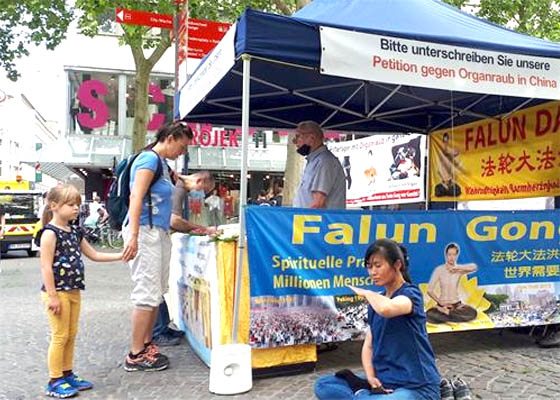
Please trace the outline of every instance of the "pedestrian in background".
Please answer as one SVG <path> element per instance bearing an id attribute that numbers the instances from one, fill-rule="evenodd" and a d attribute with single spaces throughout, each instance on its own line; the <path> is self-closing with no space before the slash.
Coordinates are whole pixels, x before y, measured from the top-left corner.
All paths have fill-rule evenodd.
<path id="1" fill-rule="evenodd" d="M 209 197 L 205 199 L 205 203 L 208 207 L 209 213 L 209 225 L 216 227 L 220 225 L 222 206 L 222 199 L 218 196 L 218 192 L 215 188 Z"/>
<path id="2" fill-rule="evenodd" d="M 342 166 L 339 161 L 327 148 L 324 144 L 324 136 L 321 128 L 315 121 L 305 121 L 298 124 L 293 142 L 296 146 L 298 154 L 306 157 L 307 162 L 302 179 L 293 203 L 293 207 L 312 208 L 344 209 L 346 201 L 346 177 Z"/>
<path id="3" fill-rule="evenodd" d="M 43 227 L 35 239 L 40 245 L 40 262 L 43 285 L 41 289 L 41 297 L 45 307 L 51 331 L 48 353 L 48 366 L 50 379 L 46 387 L 46 394 L 52 397 L 63 398 L 75 396 L 80 390 L 91 389 L 94 385 L 73 373 L 73 359 L 81 302 L 80 291 L 85 289 L 84 280 L 84 264 L 82 258 L 82 253 L 92 260 L 105 262 L 121 260 L 123 253 L 103 253 L 95 251 L 84 237 L 82 229 L 70 224 L 78 215 L 81 198 L 77 189 L 70 185 L 59 185 L 50 190 L 47 196 L 47 202 L 42 223 Z"/>

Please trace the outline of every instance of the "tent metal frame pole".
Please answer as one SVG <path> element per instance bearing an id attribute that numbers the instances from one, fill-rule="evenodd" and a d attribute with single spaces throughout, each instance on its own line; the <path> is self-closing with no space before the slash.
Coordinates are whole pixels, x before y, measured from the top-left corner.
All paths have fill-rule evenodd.
<path id="1" fill-rule="evenodd" d="M 250 114 L 259 116 L 273 121 L 283 123 L 289 125 L 297 126 L 297 124 L 283 119 L 277 118 L 260 113 L 257 111 L 251 111 Z M 237 110 L 235 114 L 238 114 L 243 112 L 243 108 L 239 108 L 234 106 L 224 105 L 226 104 L 215 103 L 211 101 L 207 103 L 214 105 L 223 107 L 227 109 Z"/>
<path id="2" fill-rule="evenodd" d="M 305 103 L 294 105 L 285 106 L 268 108 L 255 110 L 256 111 L 260 113 L 266 112 L 277 111 L 282 111 L 295 109 L 309 107 L 314 106 L 315 104 L 311 102 L 307 102 L 309 103 Z"/>
<path id="3" fill-rule="evenodd" d="M 413 106 L 382 112 L 375 114 L 370 115 L 372 116 L 368 116 L 368 118 L 373 119 L 377 119 L 377 118 L 394 116 L 398 117 L 399 116 L 403 113 L 409 111 L 411 111 L 421 109 L 431 106 L 433 106 L 433 104 L 423 104 L 419 105 Z"/>
<path id="4" fill-rule="evenodd" d="M 356 123 L 360 123 L 364 122 L 371 121 L 371 118 L 361 118 L 363 119 L 359 119 L 336 124 L 322 127 L 325 129 L 334 129 L 336 128 L 354 124 Z"/>
<path id="5" fill-rule="evenodd" d="M 203 114 L 196 114 L 189 115 L 189 117 L 196 118 L 202 118 L 216 116 L 216 117 L 221 116 L 231 116 L 235 115 L 240 114 L 240 111 L 232 111 L 230 112 L 211 113 Z"/>
<path id="6" fill-rule="evenodd" d="M 370 86 L 368 81 L 365 81 L 364 94 L 364 114 L 368 115 L 370 111 Z"/>
<path id="7" fill-rule="evenodd" d="M 358 86 L 362 87 L 367 85 L 367 82 L 363 81 L 356 80 L 354 81 L 342 83 L 317 86 L 309 87 L 305 88 L 297 89 L 298 92 L 303 93 L 315 91 L 320 90 L 340 88 L 347 87 Z"/>
<path id="8" fill-rule="evenodd" d="M 312 96 L 310 96 L 300 92 L 299 90 L 294 90 L 292 95 L 296 96 L 301 97 L 305 99 L 310 100 L 316 103 L 325 107 L 352 115 L 356 117 L 364 117 L 364 115 L 358 112 L 353 111 L 336 105 L 322 100 Z"/>
<path id="9" fill-rule="evenodd" d="M 340 104 L 340 107 L 344 107 L 360 90 L 366 86 L 366 85 L 367 84 L 363 83 L 354 90 L 351 95 L 347 97 L 347 99 Z M 320 123 L 320 126 L 324 126 L 331 118 L 339 112 L 338 110 L 334 110 L 327 118 Z"/>
<path id="10" fill-rule="evenodd" d="M 365 113 L 366 114 L 368 118 L 372 118 L 377 110 L 380 108 L 399 91 L 402 86 L 403 85 L 398 85 L 383 99 L 370 111 Z"/>
<path id="11" fill-rule="evenodd" d="M 384 123 L 388 125 L 403 127 L 413 132 L 418 132 L 425 133 L 427 132 L 425 128 L 421 128 L 413 126 L 402 124 L 382 118 L 378 118 L 377 120 Z M 371 121 L 371 118 L 366 118 L 360 119 L 345 122 L 323 127 L 323 128 L 328 130 L 332 129 L 336 129 L 341 127 L 363 122 Z"/>
<path id="12" fill-rule="evenodd" d="M 403 128 L 408 129 L 411 131 L 409 132 L 414 132 L 427 133 L 427 130 L 424 128 L 420 128 L 410 125 L 400 123 L 388 120 L 381 118 L 377 118 L 377 121 L 379 121 L 387 124 L 390 125 Z"/>
<path id="13" fill-rule="evenodd" d="M 243 80 L 242 121 L 242 150 L 241 165 L 240 188 L 239 211 L 239 234 L 237 252 L 237 262 L 235 278 L 235 290 L 233 314 L 232 339 L 233 344 L 238 344 L 238 330 L 240 299 L 242 280 L 243 264 L 245 249 L 245 215 L 244 211 L 247 203 L 247 183 L 248 161 L 249 128 L 250 106 L 250 71 L 251 57 L 245 53 L 242 57 L 243 63 Z"/>
<path id="14" fill-rule="evenodd" d="M 361 117 L 366 117 L 363 114 L 337 106 L 337 105 L 321 100 L 303 93 L 304 92 L 315 90 L 319 90 L 318 87 L 298 89 L 290 91 L 290 89 L 281 86 L 259 78 L 252 76 L 254 77 L 249 78 L 253 81 L 275 88 L 279 90 L 284 90 L 293 95 L 299 97 L 312 101 L 319 105 L 346 113 L 354 116 Z M 361 80 L 356 82 L 333 85 L 323 86 L 322 88 L 342 87 L 347 86 L 362 85 L 363 83 Z M 233 70 L 232 73 L 240 76 L 240 72 Z"/>
<path id="15" fill-rule="evenodd" d="M 534 100 L 534 98 L 529 98 L 524 101 L 512 110 L 505 114 L 500 116 L 499 118 L 501 119 L 505 119 L 506 118 L 510 115 L 514 113 L 525 106 L 527 104 Z"/>
<path id="16" fill-rule="evenodd" d="M 422 97 L 412 94 L 404 92 L 399 92 L 400 95 L 411 98 L 416 100 L 423 101 L 430 105 L 441 107 L 447 109 L 451 109 L 455 110 L 464 114 L 486 119 L 488 118 L 496 120 L 500 120 L 498 118 L 494 117 L 484 114 L 470 111 L 454 106 L 453 107 L 447 104 L 451 100 L 440 101 L 436 102 L 428 100 Z M 374 83 L 370 83 L 374 86 L 382 88 L 386 90 L 391 90 L 390 88 L 378 83 Z M 454 103 L 461 100 L 469 98 L 474 96 L 471 94 L 458 98 L 454 99 Z"/>
<path id="17" fill-rule="evenodd" d="M 278 90 L 280 91 L 264 93 L 256 94 L 252 95 L 251 98 L 260 98 L 265 97 L 276 96 L 290 93 L 286 90 Z M 218 102 L 231 101 L 238 100 L 242 99 L 242 96 L 228 96 L 230 97 L 215 98 L 207 100 L 206 102 Z"/>
<path id="18" fill-rule="evenodd" d="M 460 110 L 459 112 L 455 112 L 453 117 L 451 116 L 434 127 L 433 126 L 433 130 L 435 130 L 440 127 L 446 124 L 454 118 L 454 116 L 460 116 L 462 113 Z M 463 109 L 467 111 L 488 97 L 490 95 L 484 95 L 473 102 L 467 106 Z"/>
<path id="19" fill-rule="evenodd" d="M 426 177 L 425 184 L 425 210 L 429 210 L 429 193 L 431 190 L 431 185 L 430 174 L 431 170 L 430 165 L 431 160 L 430 155 L 430 151 L 429 153 L 431 138 L 429 131 L 426 137 L 426 160 L 425 173 Z"/>
<path id="20" fill-rule="evenodd" d="M 277 122 L 283 123 L 287 125 L 293 125 L 294 129 L 297 125 L 297 124 L 290 121 L 274 117 L 263 114 L 257 111 L 251 112 L 252 115 L 254 115 L 258 116 Z"/>

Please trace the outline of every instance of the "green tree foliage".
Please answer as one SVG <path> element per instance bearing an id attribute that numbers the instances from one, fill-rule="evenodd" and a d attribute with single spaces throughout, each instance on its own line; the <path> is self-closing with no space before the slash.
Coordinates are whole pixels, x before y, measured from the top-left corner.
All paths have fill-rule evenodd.
<path id="1" fill-rule="evenodd" d="M 294 12 L 310 2 L 312 0 L 191 0 L 189 3 L 189 11 L 192 18 L 197 18 L 230 22 L 234 22 L 247 7 L 263 11 L 286 15 L 290 15 Z"/>
<path id="2" fill-rule="evenodd" d="M 502 294 L 494 294 L 485 293 L 484 298 L 488 300 L 491 304 L 490 308 L 486 311 L 489 313 L 499 311 L 500 305 L 508 301 L 508 295 Z"/>
<path id="3" fill-rule="evenodd" d="M 29 44 L 37 44 L 44 43 L 48 49 L 53 49 L 64 39 L 73 15 L 72 11 L 66 4 L 64 0 L 3 0 L 0 7 L 0 67 L 4 68 L 9 78 L 14 81 L 19 77 L 14 61 L 29 54 L 28 48 Z"/>
<path id="4" fill-rule="evenodd" d="M 475 7 L 476 3 L 471 0 L 443 0 L 447 3 L 460 8 L 466 6 L 473 6 L 474 15 L 499 25 L 504 26 L 529 35 L 556 41 L 560 40 L 560 0 L 480 0 L 479 7 Z"/>

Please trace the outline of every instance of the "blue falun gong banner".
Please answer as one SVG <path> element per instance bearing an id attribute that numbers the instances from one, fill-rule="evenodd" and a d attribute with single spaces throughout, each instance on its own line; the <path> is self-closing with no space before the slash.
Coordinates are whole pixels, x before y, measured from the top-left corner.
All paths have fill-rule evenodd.
<path id="1" fill-rule="evenodd" d="M 506 326 L 518 326 L 560 322 L 556 307 L 560 286 L 560 210 L 531 211 L 419 211 L 322 210 L 254 206 L 246 208 L 251 294 L 251 342 L 254 348 L 352 339 L 358 337 L 365 308 L 347 286 L 352 285 L 379 291 L 368 276 L 364 261 L 365 249 L 378 238 L 391 238 L 408 248 L 411 278 L 422 290 L 428 317 L 428 331 L 435 332 Z M 312 320 L 316 317 L 317 323 L 306 323 L 301 332 L 271 337 L 261 333 L 269 320 L 279 329 L 296 324 L 303 319 Z M 439 296 L 448 300 L 458 313 L 439 313 L 435 299 Z M 447 266 L 449 244 L 454 250 L 455 266 Z M 340 333 L 341 326 L 350 329 L 351 333 Z M 329 312 L 332 316 L 329 321 L 324 320 Z"/>

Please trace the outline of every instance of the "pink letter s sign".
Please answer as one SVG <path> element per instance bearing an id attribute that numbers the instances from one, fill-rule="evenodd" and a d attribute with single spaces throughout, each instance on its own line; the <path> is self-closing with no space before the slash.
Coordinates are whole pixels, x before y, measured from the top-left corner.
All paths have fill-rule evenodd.
<path id="1" fill-rule="evenodd" d="M 91 113 L 83 112 L 77 114 L 77 118 L 82 126 L 92 129 L 102 127 L 107 123 L 108 117 L 108 111 L 107 106 L 100 97 L 108 94 L 107 86 L 102 82 L 98 80 L 87 80 L 80 85 L 77 96 L 81 106 L 91 109 Z M 165 123 L 165 113 L 155 113 L 148 124 L 147 129 L 152 131 L 157 130 Z M 149 93 L 152 97 L 152 103 L 165 103 L 165 98 L 160 87 L 154 84 L 150 84 L 149 89 Z"/>
<path id="2" fill-rule="evenodd" d="M 96 80 L 87 80 L 80 85 L 77 97 L 81 105 L 88 108 L 92 111 L 92 115 L 89 113 L 78 113 L 77 117 L 81 125 L 92 129 L 101 127 L 106 124 L 108 117 L 108 112 L 106 104 L 100 99 L 95 97 L 94 93 L 98 96 L 103 96 L 107 94 L 107 88 L 103 82 Z"/>

